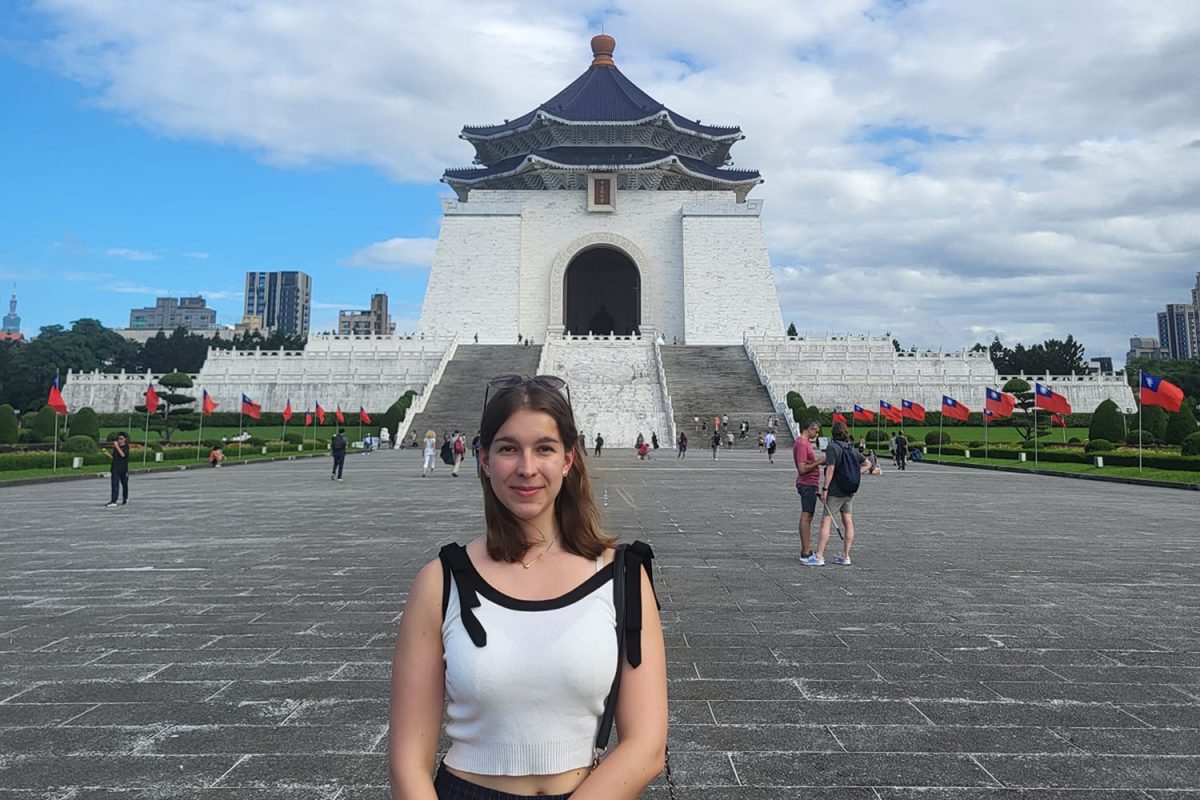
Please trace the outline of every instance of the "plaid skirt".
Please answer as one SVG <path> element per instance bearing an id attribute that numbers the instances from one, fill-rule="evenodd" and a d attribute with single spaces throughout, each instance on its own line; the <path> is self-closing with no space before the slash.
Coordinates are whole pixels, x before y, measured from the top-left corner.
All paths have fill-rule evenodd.
<path id="1" fill-rule="evenodd" d="M 482 787 L 451 774 L 441 763 L 435 777 L 434 786 L 438 800 L 568 800 L 571 794 L 530 796 L 512 794 Z"/>

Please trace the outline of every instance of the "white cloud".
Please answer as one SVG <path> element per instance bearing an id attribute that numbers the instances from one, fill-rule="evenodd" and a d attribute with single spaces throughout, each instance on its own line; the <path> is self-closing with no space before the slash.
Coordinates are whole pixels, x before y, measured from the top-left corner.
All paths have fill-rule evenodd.
<path id="1" fill-rule="evenodd" d="M 749 137 L 732 150 L 737 164 L 764 170 L 765 227 L 774 261 L 800 269 L 777 271 L 785 321 L 828 317 L 827 308 L 845 302 L 861 330 L 890 329 L 906 344 L 964 346 L 993 332 L 1013 339 L 1074 333 L 1094 353 L 1121 355 L 1128 336 L 1150 331 L 1156 306 L 1185 299 L 1200 256 L 1200 81 L 1200 5 L 1191 0 L 1133 4 L 1120 0 L 1002 3 L 762 0 L 751 8 L 718 0 L 589 0 L 566 7 L 548 0 L 463 0 L 450 6 L 386 0 L 142 3 L 135 14 L 115 0 L 40 0 L 35 6 L 54 21 L 50 45 L 62 69 L 93 89 L 97 102 L 161 133 L 239 146 L 279 165 L 331 162 L 371 164 L 400 180 L 433 182 L 445 167 L 470 162 L 471 149 L 456 138 L 462 124 L 495 122 L 521 114 L 554 94 L 586 67 L 589 20 L 601 19 L 618 40 L 616 60 L 626 75 L 677 111 L 712 123 L 739 123 Z M 428 266 L 431 240 L 395 239 L 363 247 L 344 264 L 393 270 Z"/>
<path id="2" fill-rule="evenodd" d="M 182 255 L 189 258 L 200 260 L 210 259 L 210 254 L 205 252 L 195 251 L 190 252 L 184 252 Z"/>
<path id="3" fill-rule="evenodd" d="M 122 282 L 111 287 L 111 291 L 124 294 L 153 295 L 157 297 L 173 296 L 169 289 L 148 286 L 140 284 L 134 284 Z"/>
<path id="4" fill-rule="evenodd" d="M 111 258 L 120 258 L 133 261 L 154 261 L 160 257 L 156 254 L 139 250 L 127 248 L 108 248 L 104 251 L 104 255 Z"/>
<path id="5" fill-rule="evenodd" d="M 377 269 L 396 270 L 428 268 L 431 263 L 437 240 L 430 238 L 405 238 L 397 237 L 369 245 L 354 252 L 342 262 L 347 266 L 364 267 Z"/>

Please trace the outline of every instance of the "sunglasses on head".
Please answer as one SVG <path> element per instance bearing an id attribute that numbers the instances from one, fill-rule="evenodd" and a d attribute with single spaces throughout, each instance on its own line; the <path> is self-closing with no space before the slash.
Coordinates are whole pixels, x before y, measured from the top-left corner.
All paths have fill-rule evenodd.
<path id="1" fill-rule="evenodd" d="M 514 373 L 503 373 L 493 377 L 488 381 L 483 404 L 486 410 L 490 389 L 510 389 L 531 383 L 553 390 L 565 390 L 568 403 L 570 405 L 570 390 L 566 381 L 558 376 L 550 375 L 537 375 L 530 378 Z"/>

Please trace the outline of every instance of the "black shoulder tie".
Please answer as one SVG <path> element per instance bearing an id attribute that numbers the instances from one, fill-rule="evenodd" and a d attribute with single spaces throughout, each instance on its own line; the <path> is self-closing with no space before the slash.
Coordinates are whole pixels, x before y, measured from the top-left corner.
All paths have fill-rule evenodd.
<path id="1" fill-rule="evenodd" d="M 458 594 L 460 606 L 460 616 L 464 626 L 474 644 L 478 647 L 486 646 L 487 634 L 472 609 L 480 607 L 481 603 L 476 593 L 475 573 L 465 550 L 460 544 L 447 544 L 439 552 L 439 559 L 443 562 L 443 567 L 452 573 Z"/>
<path id="2" fill-rule="evenodd" d="M 641 662 L 642 599 L 641 595 L 640 570 L 645 569 L 653 590 L 652 562 L 654 555 L 650 546 L 639 540 L 629 545 L 625 562 L 625 590 L 626 610 L 624 636 L 625 634 L 627 660 L 632 667 L 638 667 Z M 656 606 L 658 600 L 655 593 Z"/>

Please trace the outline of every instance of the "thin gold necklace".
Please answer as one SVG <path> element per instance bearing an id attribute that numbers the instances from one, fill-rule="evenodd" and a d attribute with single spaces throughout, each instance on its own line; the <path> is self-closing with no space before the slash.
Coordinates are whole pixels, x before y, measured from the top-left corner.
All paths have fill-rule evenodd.
<path id="1" fill-rule="evenodd" d="M 549 552 L 550 549 L 559 538 L 556 537 L 548 542 L 544 550 L 536 557 L 530 561 L 527 562 L 522 560 L 523 568 L 528 569 L 530 568 L 545 555 Z"/>

